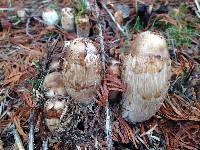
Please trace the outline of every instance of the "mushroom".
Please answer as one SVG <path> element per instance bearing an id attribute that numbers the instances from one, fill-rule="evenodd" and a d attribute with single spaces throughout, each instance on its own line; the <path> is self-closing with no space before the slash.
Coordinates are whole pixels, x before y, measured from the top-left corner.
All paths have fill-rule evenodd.
<path id="1" fill-rule="evenodd" d="M 129 17 L 130 13 L 130 9 L 129 5 L 125 4 L 119 4 L 117 2 L 115 6 L 117 11 L 121 11 L 124 19 Z"/>
<path id="2" fill-rule="evenodd" d="M 52 98 L 54 99 L 48 99 L 45 103 L 44 108 L 46 116 L 45 121 L 46 119 L 46 124 L 50 131 L 54 131 L 59 128 L 60 122 L 60 118 L 63 113 L 64 110 L 66 106 L 66 102 L 65 99 L 60 100 L 58 99 Z"/>
<path id="3" fill-rule="evenodd" d="M 77 38 L 72 41 L 67 50 L 66 60 L 64 63 L 64 68 L 65 88 L 68 94 L 74 99 L 78 102 L 82 103 L 87 104 L 91 102 L 92 98 L 95 94 L 96 93 L 95 86 L 100 85 L 101 79 L 100 71 L 101 69 L 100 55 L 98 50 L 91 40 L 84 38 Z"/>
<path id="4" fill-rule="evenodd" d="M 54 59 L 54 61 L 53 59 L 49 66 L 49 70 L 52 71 L 56 71 L 60 69 L 61 68 L 61 64 L 59 60 Z"/>
<path id="5" fill-rule="evenodd" d="M 67 31 L 74 31 L 75 29 L 75 19 L 74 12 L 72 8 L 66 7 L 67 8 L 63 8 L 61 12 L 61 24 L 63 28 Z"/>
<path id="6" fill-rule="evenodd" d="M 25 18 L 27 14 L 26 15 L 26 10 L 22 8 L 23 9 L 17 10 L 17 16 L 21 19 L 25 19 Z"/>
<path id="7" fill-rule="evenodd" d="M 123 83 L 127 85 L 127 90 L 123 94 L 123 98 L 121 103 L 122 105 L 122 116 L 127 120 L 133 123 L 137 122 L 141 122 L 149 119 L 158 111 L 164 100 L 166 96 L 169 86 L 169 82 L 171 71 L 171 62 L 165 38 L 158 34 L 150 31 L 146 31 L 139 34 L 136 38 L 133 45 L 130 47 L 130 51 L 125 55 L 123 60 L 122 79 Z"/>
<path id="8" fill-rule="evenodd" d="M 46 9 L 45 7 L 42 13 L 42 18 L 44 22 L 48 25 L 54 25 L 58 24 L 59 20 L 59 18 L 58 14 L 54 9 L 50 8 L 47 7 Z"/>
<path id="9" fill-rule="evenodd" d="M 64 83 L 63 76 L 61 73 L 57 72 L 53 72 L 49 74 L 45 77 L 43 84 L 43 88 L 44 88 L 46 92 L 45 95 L 49 97 L 57 96 L 58 95 L 65 96 L 66 92 L 64 87 Z"/>

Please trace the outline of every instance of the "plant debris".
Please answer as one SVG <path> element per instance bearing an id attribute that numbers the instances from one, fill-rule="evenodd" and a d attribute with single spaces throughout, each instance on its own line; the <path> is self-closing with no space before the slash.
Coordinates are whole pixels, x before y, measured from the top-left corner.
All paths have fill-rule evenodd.
<path id="1" fill-rule="evenodd" d="M 153 150 L 200 150 L 200 144 L 200 39 L 200 2 L 196 0 L 172 1 L 164 0 L 102 0 L 50 0 L 46 1 L 30 0 L 1 0 L 0 5 L 0 150 L 23 149 L 45 149 L 66 150 L 75 149 L 80 150 L 87 149 L 91 150 L 96 149 L 102 150 L 109 149 L 119 150 L 124 149 L 130 150 L 134 149 Z M 120 77 L 123 68 L 121 64 L 125 55 L 132 44 L 137 34 L 147 30 L 161 33 L 166 39 L 171 60 L 172 72 L 169 89 L 160 110 L 149 120 L 135 124 L 123 119 L 121 105 L 122 95 L 128 87 L 122 81 Z M 47 96 L 48 86 L 44 88 L 43 84 L 45 77 L 57 72 L 62 82 L 63 72 L 69 72 L 73 78 L 73 74 L 65 66 L 69 56 L 70 43 L 77 38 L 85 38 L 93 43 L 98 52 L 99 62 L 96 74 L 100 75 L 99 81 L 92 89 L 96 94 L 92 93 L 89 104 L 81 104 L 67 93 Z M 92 76 L 85 66 L 88 65 L 81 59 L 86 57 L 85 53 L 96 56 L 96 52 L 88 50 L 85 42 L 85 52 L 79 56 L 75 55 L 85 70 Z M 90 78 L 87 85 L 83 82 L 83 87 L 89 86 Z M 73 60 L 72 67 L 78 64 Z M 113 59 L 116 64 L 112 64 Z M 63 83 L 62 88 L 66 88 Z M 86 58 L 89 60 L 94 58 Z"/>

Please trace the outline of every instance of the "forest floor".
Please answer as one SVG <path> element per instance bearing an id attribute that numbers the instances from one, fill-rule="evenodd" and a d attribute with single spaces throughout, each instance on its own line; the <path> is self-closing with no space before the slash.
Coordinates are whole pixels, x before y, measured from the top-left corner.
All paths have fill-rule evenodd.
<path id="1" fill-rule="evenodd" d="M 98 9 L 85 10 L 84 1 L 80 5 L 80 1 L 72 0 L 0 0 L 0 150 L 27 149 L 53 149 L 57 150 L 62 149 L 107 149 L 126 150 L 130 149 L 151 150 L 200 150 L 200 5 L 200 1 L 196 0 L 121 0 L 97 1 Z M 168 92 L 166 99 L 159 111 L 150 120 L 134 124 L 129 123 L 122 118 L 118 110 L 120 97 L 115 101 L 109 101 L 111 114 L 112 137 L 112 145 L 109 147 L 106 140 L 106 133 L 105 126 L 106 122 L 105 107 L 99 106 L 94 100 L 91 105 L 85 106 L 76 105 L 70 97 L 57 97 L 66 101 L 68 109 L 64 116 L 64 121 L 61 119 L 62 125 L 57 131 L 50 131 L 46 125 L 45 120 L 44 104 L 47 99 L 44 95 L 42 85 L 44 78 L 49 72 L 48 67 L 52 60 L 57 59 L 62 63 L 64 59 L 66 41 L 74 40 L 77 36 L 76 32 L 67 32 L 61 26 L 60 22 L 54 26 L 46 25 L 42 18 L 42 13 L 46 7 L 54 9 L 60 14 L 62 8 L 67 7 L 75 8 L 76 17 L 80 17 L 80 14 L 87 13 L 90 20 L 89 39 L 100 45 L 97 28 L 99 21 L 95 15 L 98 11 L 100 19 L 104 24 L 102 29 L 106 56 L 120 60 L 120 53 L 126 52 L 126 47 L 133 37 L 137 34 L 143 31 L 149 30 L 163 34 L 167 41 L 172 63 L 172 75 Z M 114 15 L 119 6 L 125 6 L 124 13 L 128 15 L 124 19 Z M 88 0 L 90 7 L 94 8 L 95 1 Z M 19 10 L 23 10 L 25 13 L 24 17 L 20 17 Z M 115 22 L 110 17 L 114 16 Z M 105 91 L 101 91 L 104 97 Z M 118 20 L 119 26 L 115 25 Z"/>

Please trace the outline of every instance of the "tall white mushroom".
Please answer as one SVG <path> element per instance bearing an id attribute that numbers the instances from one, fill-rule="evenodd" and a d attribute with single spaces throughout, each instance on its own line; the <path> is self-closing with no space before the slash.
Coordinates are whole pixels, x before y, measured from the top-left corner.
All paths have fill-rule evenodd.
<path id="1" fill-rule="evenodd" d="M 139 34 L 134 42 L 132 47 L 131 47 L 129 52 L 125 56 L 123 62 L 122 77 L 122 81 L 127 85 L 127 89 L 125 93 L 123 93 L 123 99 L 121 103 L 122 105 L 122 116 L 126 119 L 131 122 L 139 122 L 147 120 L 153 116 L 159 109 L 163 102 L 167 93 L 171 71 L 171 63 L 169 54 L 166 42 L 164 37 L 156 33 L 151 32 L 147 31 Z"/>
<path id="2" fill-rule="evenodd" d="M 101 82 L 100 70 L 101 70 L 100 54 L 99 54 L 98 50 L 91 40 L 84 38 L 75 38 L 71 43 L 67 51 L 66 59 L 64 68 L 64 72 L 65 88 L 68 94 L 78 102 L 86 103 L 86 104 L 90 102 L 92 100 L 92 96 L 94 96 L 96 92 L 95 86 L 100 84 Z"/>

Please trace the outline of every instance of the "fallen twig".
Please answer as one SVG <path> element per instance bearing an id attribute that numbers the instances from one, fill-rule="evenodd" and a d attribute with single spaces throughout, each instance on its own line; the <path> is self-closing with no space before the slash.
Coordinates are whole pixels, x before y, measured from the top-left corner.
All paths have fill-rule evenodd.
<path id="1" fill-rule="evenodd" d="M 195 4 L 196 4 L 197 10 L 195 11 L 198 17 L 200 18 L 200 5 L 198 0 L 194 0 Z"/>
<path id="2" fill-rule="evenodd" d="M 43 142 L 42 146 L 42 150 L 48 150 L 48 138 L 46 138 Z"/>
<path id="3" fill-rule="evenodd" d="M 95 8 L 96 14 L 98 21 L 98 28 L 99 32 L 100 44 L 101 56 L 102 60 L 103 72 L 103 78 L 105 78 L 106 72 L 106 56 L 104 44 L 104 39 L 103 35 L 102 26 L 100 21 L 98 8 L 97 3 L 95 0 Z M 106 121 L 106 125 L 105 125 L 106 130 L 107 146 L 108 144 L 107 148 L 108 150 L 112 150 L 112 136 L 111 119 L 111 115 L 110 111 L 109 106 L 108 98 L 106 98 L 106 105 L 105 109 Z"/>
<path id="4" fill-rule="evenodd" d="M 29 32 L 29 26 L 31 18 L 27 18 L 26 25 L 26 35 L 28 35 L 31 39 L 32 37 L 32 36 Z"/>
<path id="5" fill-rule="evenodd" d="M 0 11 L 15 11 L 17 9 L 15 8 L 0 8 Z"/>
<path id="6" fill-rule="evenodd" d="M 25 150 L 25 149 L 22 142 L 18 132 L 17 133 L 16 127 L 14 124 L 14 129 L 13 130 L 14 134 L 15 142 L 17 146 L 18 150 Z"/>
<path id="7" fill-rule="evenodd" d="M 34 111 L 31 111 L 29 121 L 30 130 L 29 133 L 29 144 L 28 148 L 29 150 L 33 150 L 34 148 Z"/>
<path id="8" fill-rule="evenodd" d="M 103 7 L 109 15 L 112 20 L 116 25 L 122 34 L 126 37 L 128 37 L 127 33 L 126 33 L 122 27 L 116 22 L 115 18 L 112 14 L 108 9 L 106 5 L 103 3 L 101 3 Z"/>

